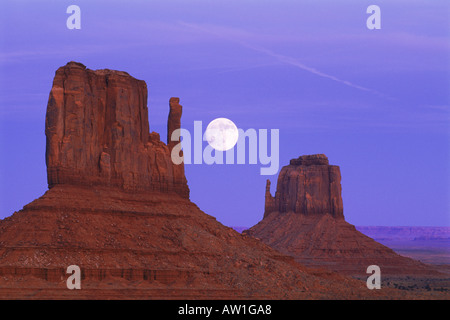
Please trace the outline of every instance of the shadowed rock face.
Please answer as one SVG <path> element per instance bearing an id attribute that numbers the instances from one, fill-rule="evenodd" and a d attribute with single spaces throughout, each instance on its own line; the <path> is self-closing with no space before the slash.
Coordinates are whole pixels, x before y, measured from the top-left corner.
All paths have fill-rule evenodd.
<path id="1" fill-rule="evenodd" d="M 119 187 L 125 190 L 149 190 L 174 192 L 186 198 L 190 197 L 183 166 L 172 164 L 169 147 L 161 142 L 158 134 L 149 132 L 147 101 L 147 87 L 144 81 L 135 79 L 127 73 L 105 69 L 93 71 L 79 63 L 69 62 L 66 66 L 59 68 L 56 72 L 48 103 L 46 118 L 46 158 L 49 189 L 60 184 L 91 186 L 95 185 Z M 170 112 L 168 129 L 172 131 L 180 127 L 181 109 L 178 98 L 171 98 L 170 103 Z M 176 112 L 173 112 L 174 106 L 176 100 Z"/>
<path id="2" fill-rule="evenodd" d="M 271 197 L 270 190 L 266 188 L 266 204 L 264 218 L 272 212 L 276 211 L 281 213 L 286 212 L 292 212 L 307 215 L 321 215 L 328 214 L 336 218 L 344 218 L 343 211 L 343 204 L 341 194 L 341 176 L 339 167 L 330 165 L 326 156 L 320 154 L 303 156 L 290 161 L 290 165 L 283 167 L 279 175 L 275 197 Z"/>

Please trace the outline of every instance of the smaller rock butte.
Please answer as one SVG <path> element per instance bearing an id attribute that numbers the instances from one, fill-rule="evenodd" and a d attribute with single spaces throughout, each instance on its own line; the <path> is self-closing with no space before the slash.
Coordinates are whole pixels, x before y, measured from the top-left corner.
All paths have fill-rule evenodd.
<path id="1" fill-rule="evenodd" d="M 290 161 L 290 165 L 283 167 L 279 174 L 277 190 L 274 198 L 270 192 L 270 183 L 269 179 L 266 186 L 265 217 L 272 212 L 289 212 L 300 213 L 306 215 L 318 215 L 328 214 L 336 218 L 344 219 L 341 192 L 341 176 L 339 167 L 330 165 L 326 156 L 322 154 L 315 155 L 306 155 Z"/>
<path id="2" fill-rule="evenodd" d="M 321 154 L 303 156 L 291 160 L 289 165 L 283 167 L 279 174 L 275 198 L 270 194 L 270 181 L 267 179 L 265 195 L 265 210 L 263 219 L 257 224 L 242 233 L 254 236 L 283 253 L 293 256 L 296 261 L 311 267 L 324 267 L 333 271 L 360 277 L 366 276 L 366 270 L 369 265 L 379 265 L 384 275 L 400 277 L 411 275 L 419 275 L 436 276 L 440 274 L 431 267 L 412 259 L 400 256 L 393 251 L 361 233 L 352 225 L 345 221 L 343 211 L 343 203 L 341 195 L 341 174 L 338 166 L 330 165 L 327 157 Z"/>

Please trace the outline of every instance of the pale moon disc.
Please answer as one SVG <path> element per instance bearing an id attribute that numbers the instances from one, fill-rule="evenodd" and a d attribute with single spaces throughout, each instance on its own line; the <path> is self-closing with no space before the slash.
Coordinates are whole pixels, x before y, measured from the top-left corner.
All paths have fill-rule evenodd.
<path id="1" fill-rule="evenodd" d="M 238 129 L 234 123 L 230 120 L 226 118 L 216 118 L 208 124 L 207 128 L 204 135 L 205 139 L 211 147 L 219 151 L 225 151 L 230 149 L 234 147 L 238 140 L 239 133 Z"/>

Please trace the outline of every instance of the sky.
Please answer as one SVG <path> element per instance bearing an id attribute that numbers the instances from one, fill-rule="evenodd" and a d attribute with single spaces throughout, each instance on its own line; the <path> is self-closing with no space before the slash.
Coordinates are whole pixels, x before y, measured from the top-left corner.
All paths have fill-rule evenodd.
<path id="1" fill-rule="evenodd" d="M 322 153 L 327 155 L 331 164 L 341 166 L 344 212 L 347 221 L 356 225 L 391 226 L 450 226 L 450 2 L 443 0 L 376 1 L 212 0 L 95 1 L 89 0 L 21 1 L 4 0 L 0 13 L 0 218 L 7 217 L 47 191 L 44 122 L 48 97 L 56 69 L 70 61 L 77 61 L 94 70 L 106 68 L 125 71 L 147 83 L 150 130 L 159 132 L 165 142 L 169 97 L 178 96 L 183 107 L 182 127 L 192 131 L 194 121 L 202 121 L 204 128 L 213 119 L 223 117 L 231 120 L 241 129 L 278 129 L 280 138 L 280 168 L 299 155 Z M 209 165 L 190 164 L 185 168 L 193 202 L 227 226 L 252 226 L 262 219 L 264 208 L 265 180 L 270 179 L 275 193 L 277 175 L 260 176 L 261 164 Z M 367 6 L 377 4 L 381 10 L 381 29 L 371 30 L 366 27 Z M 72 4 L 81 8 L 81 29 L 68 30 L 66 10 Z"/>

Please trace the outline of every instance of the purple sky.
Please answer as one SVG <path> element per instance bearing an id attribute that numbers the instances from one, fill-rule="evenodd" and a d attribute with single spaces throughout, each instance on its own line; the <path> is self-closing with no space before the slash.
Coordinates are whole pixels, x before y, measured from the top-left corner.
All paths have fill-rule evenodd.
<path id="1" fill-rule="evenodd" d="M 297 1 L 227 0 L 169 1 L 95 1 L 70 0 L 48 1 L 2 1 L 0 24 L 0 218 L 8 216 L 46 191 L 44 118 L 55 69 L 72 60 L 81 62 L 91 69 L 105 68 L 123 70 L 135 77 L 146 81 L 149 89 L 149 112 L 151 131 L 158 131 L 165 142 L 169 97 L 178 96 L 184 108 L 181 126 L 192 130 L 194 120 L 202 120 L 205 127 L 213 118 L 224 117 L 233 120 L 240 129 L 280 129 L 280 166 L 287 165 L 290 159 L 304 154 L 325 153 L 331 162 L 341 168 L 345 217 L 350 223 L 358 225 L 401 225 L 450 226 L 450 17 L 450 1 Z M 186 170 L 192 200 L 204 211 L 229 226 L 252 226 L 262 218 L 266 176 L 259 176 L 259 165 L 189 165 Z M 81 7 L 82 30 L 68 30 L 66 8 L 73 3 Z M 381 30 L 368 30 L 366 8 L 373 3 L 381 7 Z M 271 176 L 273 194 L 277 176 Z"/>

